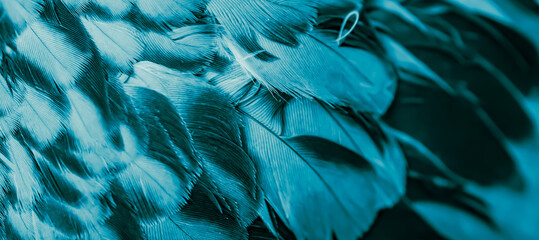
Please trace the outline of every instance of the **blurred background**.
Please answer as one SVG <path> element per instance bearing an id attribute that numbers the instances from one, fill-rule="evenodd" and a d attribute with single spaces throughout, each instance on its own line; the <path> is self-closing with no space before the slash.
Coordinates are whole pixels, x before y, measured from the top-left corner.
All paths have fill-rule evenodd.
<path id="1" fill-rule="evenodd" d="M 510 142 L 511 148 L 516 157 L 517 164 L 525 179 L 526 185 L 524 192 L 513 191 L 503 187 L 483 187 L 476 185 L 470 186 L 470 191 L 483 196 L 486 202 L 492 207 L 493 215 L 501 228 L 508 233 L 510 239 L 539 239 L 539 90 L 536 86 L 529 95 L 525 96 L 526 100 L 524 105 L 531 114 L 535 125 L 535 132 L 532 137 L 527 140 L 514 142 Z M 509 17 L 512 22 L 512 26 L 525 35 L 539 48 L 539 9 L 535 6 L 524 4 L 525 1 L 518 0 L 514 1 L 508 0 L 494 0 L 493 2 L 500 7 L 495 10 Z M 445 230 L 447 235 L 452 235 L 451 230 L 448 226 L 454 225 L 470 232 L 470 236 L 475 236 L 479 239 L 484 239 L 477 228 L 465 220 L 461 221 L 452 214 L 448 214 L 444 226 L 440 225 L 438 229 L 443 232 Z M 480 8 L 484 1 L 470 1 L 460 1 L 472 5 L 476 2 Z M 530 49 L 537 56 L 536 50 Z"/>
<path id="2" fill-rule="evenodd" d="M 493 189 L 477 187 L 472 190 L 485 195 L 487 200 L 493 207 L 495 217 L 507 231 L 513 233 L 513 239 L 539 239 L 539 127 L 539 89 L 536 88 L 526 99 L 526 106 L 530 111 L 535 121 L 535 132 L 534 137 L 527 141 L 512 144 L 513 149 L 519 166 L 528 183 L 528 185 L 524 194 L 515 193 L 504 189 Z M 518 1 L 496 0 L 495 2 L 500 6 L 500 10 L 507 14 L 513 21 L 515 26 L 519 31 L 528 36 L 531 41 L 539 48 L 539 12 L 537 9 L 529 8 L 519 4 Z"/>

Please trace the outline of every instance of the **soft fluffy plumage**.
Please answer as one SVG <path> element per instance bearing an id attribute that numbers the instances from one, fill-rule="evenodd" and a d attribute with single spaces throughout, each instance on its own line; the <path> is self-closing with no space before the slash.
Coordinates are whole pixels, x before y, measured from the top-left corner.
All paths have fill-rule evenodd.
<path id="1" fill-rule="evenodd" d="M 538 59 L 535 45 L 495 0 L 406 0 L 163 0 L 0 0 L 0 239 L 427 239 L 454 238 L 458 239 L 499 238 L 520 236 L 504 228 L 490 198 L 477 188 L 509 189 L 521 195 L 531 183 L 521 172 L 517 143 L 537 141 L 536 118 L 524 102 L 538 87 Z M 537 11 L 537 2 L 522 1 L 532 11 Z"/>

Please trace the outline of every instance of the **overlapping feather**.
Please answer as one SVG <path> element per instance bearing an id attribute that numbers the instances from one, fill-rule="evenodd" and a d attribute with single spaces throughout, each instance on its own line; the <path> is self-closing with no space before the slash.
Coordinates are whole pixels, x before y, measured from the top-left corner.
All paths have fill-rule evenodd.
<path id="1" fill-rule="evenodd" d="M 0 139 L 0 214 L 3 218 L 1 235 L 9 238 L 154 239 L 239 239 L 275 236 L 305 239 L 342 239 L 398 237 L 462 238 L 462 228 L 442 221 L 458 216 L 461 223 L 477 226 L 483 236 L 500 237 L 483 201 L 465 191 L 470 179 L 489 186 L 501 182 L 514 187 L 523 187 L 506 138 L 521 139 L 530 129 L 531 121 L 520 101 L 535 85 L 537 57 L 528 52 L 532 44 L 513 30 L 504 13 L 488 0 L 469 2 L 455 0 L 432 3 L 425 1 L 356 1 L 206 0 L 126 0 L 118 1 L 84 0 L 10 1 L 0 1 L 1 26 Z M 495 95 L 482 89 L 486 83 L 497 90 Z M 388 129 L 379 118 L 408 135 Z M 341 24 L 347 13 L 354 25 Z M 256 231 L 246 229 L 256 217 Z M 384 229 L 402 225 L 390 234 Z M 451 121 L 457 114 L 463 123 Z M 398 67 L 398 75 L 393 74 L 393 63 Z"/>

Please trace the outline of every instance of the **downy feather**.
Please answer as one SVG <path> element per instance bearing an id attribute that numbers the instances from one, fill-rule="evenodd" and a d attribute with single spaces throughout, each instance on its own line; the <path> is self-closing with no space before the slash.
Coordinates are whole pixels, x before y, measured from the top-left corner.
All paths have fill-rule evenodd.
<path id="1" fill-rule="evenodd" d="M 156 219 L 165 218 L 173 214 L 186 204 L 193 183 L 191 179 L 185 180 L 177 176 L 175 172 L 165 165 L 155 160 L 141 156 L 133 161 L 128 167 L 117 176 L 118 181 L 125 192 L 126 197 L 131 206 L 132 210 L 143 222 L 151 224 Z"/>
<path id="2" fill-rule="evenodd" d="M 13 239 L 34 239 L 38 240 L 53 239 L 68 239 L 69 237 L 65 234 L 56 229 L 49 224 L 39 219 L 37 215 L 34 211 L 30 210 L 20 210 L 10 207 L 7 211 L 7 220 L 5 224 L 6 234 L 7 237 Z M 31 225 L 27 223 L 32 223 Z"/>
<path id="3" fill-rule="evenodd" d="M 104 21 L 87 16 L 81 18 L 82 22 L 98 49 L 100 54 L 112 69 L 128 72 L 132 68 L 132 64 L 139 58 L 143 50 L 143 45 L 138 39 L 140 32 L 134 27 L 124 21 Z"/>
<path id="4" fill-rule="evenodd" d="M 28 86 L 23 100 L 17 111 L 19 117 L 19 126 L 23 128 L 30 133 L 30 134 L 39 144 L 46 145 L 50 144 L 61 132 L 65 128 L 64 113 L 54 103 L 53 99 L 49 98 L 42 92 L 40 92 Z"/>
<path id="5" fill-rule="evenodd" d="M 131 97 L 138 114 L 144 123 L 149 135 L 148 146 L 144 146 L 142 154 L 146 155 L 137 158 L 126 171 L 122 172 L 119 179 L 129 204 L 136 217 L 144 223 L 150 224 L 176 213 L 187 201 L 189 192 L 197 181 L 201 169 L 193 148 L 191 136 L 186 128 L 185 124 L 167 98 L 155 91 L 145 88 L 132 86 L 125 89 Z"/>
<path id="6" fill-rule="evenodd" d="M 18 53 L 40 69 L 49 77 L 49 81 L 53 82 L 61 87 L 71 87 L 83 71 L 90 57 L 90 54 L 81 50 L 71 43 L 71 39 L 57 27 L 42 21 L 36 21 L 30 25 L 19 35 L 15 41 Z"/>
<path id="7" fill-rule="evenodd" d="M 178 240 L 210 239 L 223 240 L 236 240 L 247 239 L 247 234 L 246 229 L 237 222 L 234 217 L 220 211 L 208 196 L 209 193 L 205 193 L 201 187 L 195 187 L 192 194 L 189 202 L 181 211 L 158 224 L 144 227 L 144 231 L 149 240 L 169 239 Z"/>
<path id="8" fill-rule="evenodd" d="M 297 46 L 299 43 L 296 35 L 311 30 L 317 14 L 317 1 L 295 1 L 273 0 L 209 0 L 207 7 L 209 12 L 212 13 L 219 22 L 232 37 L 236 43 L 248 53 L 262 59 L 273 59 L 272 53 L 263 53 L 264 47 L 258 43 L 258 34 L 272 41 L 290 46 Z"/>
<path id="9" fill-rule="evenodd" d="M 138 7 L 138 8 L 143 15 L 158 24 L 163 24 L 178 25 L 181 23 L 190 22 L 194 22 L 196 18 L 195 15 L 200 9 L 204 1 L 192 0 L 165 0 L 161 1 L 147 0 L 132 0 L 133 4 Z"/>
<path id="10" fill-rule="evenodd" d="M 8 84 L 9 79 L 5 79 L 0 73 L 0 116 L 9 114 L 13 112 L 20 104 L 24 96 L 24 87 L 19 86 L 15 87 L 11 84 Z"/>
<path id="11" fill-rule="evenodd" d="M 29 24 L 36 20 L 39 16 L 42 9 L 43 11 L 44 0 L 0 0 L 0 7 L 3 12 L 2 18 L 6 17 L 11 23 L 15 28 L 17 32 L 22 31 Z M 2 20 L 2 22 L 7 20 Z"/>
<path id="12" fill-rule="evenodd" d="M 4 141 L 8 150 L 8 156 L 9 160 L 4 162 L 10 170 L 9 173 L 9 181 L 16 196 L 15 203 L 11 206 L 20 209 L 30 210 L 42 193 L 42 189 L 38 177 L 38 172 L 36 171 L 32 156 L 22 144 L 17 140 L 11 137 Z"/>
<path id="13" fill-rule="evenodd" d="M 200 180 L 205 188 L 211 190 L 210 194 L 219 198 L 217 205 L 227 211 L 231 211 L 231 215 L 237 218 L 243 226 L 247 226 L 255 218 L 258 207 L 258 199 L 257 172 L 249 156 L 244 152 L 240 138 L 240 118 L 226 96 L 212 86 L 190 74 L 181 73 L 153 63 L 145 62 L 135 64 L 135 75 L 130 78 L 128 84 L 142 86 L 158 91 L 168 97 L 186 123 L 187 127 L 192 134 L 194 146 L 203 160 L 202 165 L 205 171 Z"/>
<path id="14" fill-rule="evenodd" d="M 113 1 L 105 0 L 92 0 L 92 2 L 111 15 L 118 18 L 124 17 L 130 11 L 133 6 L 131 0 L 117 0 Z"/>
<path id="15" fill-rule="evenodd" d="M 168 67 L 182 70 L 197 71 L 208 64 L 211 61 L 216 50 L 216 30 L 214 25 L 192 25 L 183 27 L 175 28 L 166 34 L 162 34 L 155 32 L 145 32 L 141 33 L 139 38 L 145 46 L 144 52 L 142 58 Z"/>

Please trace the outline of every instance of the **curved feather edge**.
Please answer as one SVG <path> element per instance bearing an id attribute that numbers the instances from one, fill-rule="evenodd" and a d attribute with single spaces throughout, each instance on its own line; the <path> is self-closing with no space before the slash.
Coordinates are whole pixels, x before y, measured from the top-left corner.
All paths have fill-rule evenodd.
<path id="1" fill-rule="evenodd" d="M 363 65 L 358 64 L 362 62 L 356 54 L 373 57 L 373 66 L 378 59 L 370 53 L 360 50 L 353 50 L 358 53 L 342 55 L 348 50 L 338 48 L 312 35 L 302 34 L 297 36 L 299 43 L 298 47 L 291 47 L 262 38 L 259 41 L 264 50 L 279 58 L 271 61 L 263 61 L 244 51 L 231 40 L 224 39 L 238 62 L 263 85 L 273 92 L 282 92 L 295 97 L 315 98 L 323 101 L 328 104 L 336 106 L 348 106 L 357 111 L 364 111 L 376 114 L 382 114 L 390 104 L 392 99 L 387 97 L 394 89 L 395 85 L 389 76 L 386 81 L 378 81 L 381 79 L 371 79 L 371 71 Z"/>
<path id="2" fill-rule="evenodd" d="M 391 206 L 402 193 L 398 186 L 404 182 L 398 180 L 398 175 L 389 177 L 383 174 L 383 170 L 390 171 L 391 167 L 404 171 L 404 166 L 397 164 L 385 169 L 374 165 L 382 163 L 370 161 L 357 153 L 329 140 L 322 138 L 329 136 L 320 135 L 323 137 L 304 135 L 280 136 L 274 133 L 252 117 L 248 115 L 246 122 L 246 142 L 248 151 L 260 166 L 262 188 L 270 204 L 283 219 L 285 223 L 300 239 L 307 238 L 317 238 L 328 239 L 334 233 L 340 239 L 352 239 L 360 236 L 369 226 L 368 222 L 373 220 L 376 215 L 377 210 Z M 325 196 L 317 195 L 312 200 L 325 198 L 324 202 L 330 201 L 335 208 L 331 213 L 325 212 L 318 212 L 319 207 L 306 205 L 301 195 L 313 187 L 318 188 L 326 192 Z M 337 171 L 341 177 L 351 178 L 349 182 L 362 182 L 364 191 L 359 190 L 346 192 L 342 185 L 343 181 L 337 186 L 334 178 Z M 317 149 L 317 142 L 322 143 L 329 150 L 321 152 Z M 301 214 L 313 214 L 313 211 L 324 218 L 311 219 L 309 216 Z M 361 196 L 366 200 L 359 204 L 353 200 Z M 306 189 L 297 181 L 308 181 L 304 183 L 311 186 Z M 292 183 L 283 182 L 283 178 L 296 180 Z M 359 165 L 359 159 L 363 159 L 367 165 Z M 348 218 L 345 223 L 341 222 L 343 217 Z M 362 204 L 368 204 L 368 209 L 364 208 Z M 299 205 L 301 201 L 301 206 L 288 205 L 295 203 Z M 368 170 L 360 166 L 370 166 Z M 393 156 L 398 159 L 398 152 Z M 270 153 L 277 150 L 281 153 Z M 318 229 L 310 229 L 316 225 Z M 377 206 L 374 210 L 371 206 Z M 322 221 L 314 223 L 310 221 Z M 342 155 L 336 154 L 339 151 Z"/>
<path id="3" fill-rule="evenodd" d="M 184 123 L 166 97 L 155 91 L 140 87 L 126 87 L 126 91 L 130 95 L 137 112 L 148 130 L 149 140 L 148 145 L 131 164 L 117 176 L 118 185 L 122 190 L 122 196 L 129 204 L 136 217 L 144 223 L 149 224 L 165 217 L 171 216 L 186 204 L 190 191 L 197 182 L 201 169 L 192 145 L 192 139 Z"/>
<path id="4" fill-rule="evenodd" d="M 257 182 L 257 171 L 250 158 L 243 149 L 240 133 L 241 122 L 239 117 L 227 96 L 212 86 L 190 74 L 177 71 L 150 62 L 140 62 L 135 65 L 135 74 L 130 79 L 127 85 L 135 85 L 144 86 L 160 92 L 168 97 L 186 123 L 187 127 L 190 131 L 193 138 L 193 144 L 202 159 L 204 172 L 201 178 L 202 185 L 212 191 L 212 195 L 218 198 L 216 204 L 225 211 L 230 211 L 232 215 L 238 219 L 242 225 L 248 226 L 256 216 L 260 191 Z"/>

